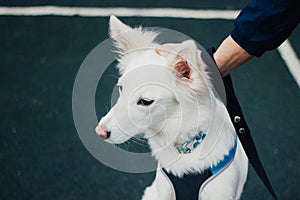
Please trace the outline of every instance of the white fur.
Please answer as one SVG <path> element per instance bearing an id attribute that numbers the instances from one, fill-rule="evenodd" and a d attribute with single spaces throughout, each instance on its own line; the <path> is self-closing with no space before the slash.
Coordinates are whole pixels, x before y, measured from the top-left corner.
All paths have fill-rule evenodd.
<path id="1" fill-rule="evenodd" d="M 234 142 L 235 131 L 225 107 L 213 94 L 209 76 L 205 71 L 206 67 L 204 63 L 200 58 L 201 53 L 193 41 L 186 41 L 178 45 L 166 56 L 159 55 L 155 49 L 158 45 L 154 42 L 157 33 L 144 31 L 140 28 L 133 29 L 112 16 L 110 20 L 110 34 L 115 41 L 115 45 L 120 50 L 119 67 L 121 77 L 118 82 L 123 88 L 118 101 L 108 114 L 101 119 L 98 126 L 102 127 L 111 132 L 111 136 L 105 141 L 112 143 L 122 143 L 140 133 L 144 133 L 152 150 L 153 155 L 158 161 L 160 166 L 180 177 L 185 174 L 202 171 L 214 165 L 228 153 Z M 248 160 L 239 141 L 237 151 L 232 164 L 204 187 L 199 199 L 227 200 L 240 198 L 247 175 Z M 158 167 L 155 181 L 144 192 L 143 200 L 165 200 L 174 199 L 171 186 Z M 201 131 L 207 134 L 203 142 L 191 154 L 179 155 L 174 148 L 175 144 L 182 143 Z M 178 57 L 188 62 L 192 72 L 190 78 L 179 77 L 174 66 L 178 61 Z M 155 101 L 151 106 L 137 106 L 137 102 L 141 97 Z M 142 85 L 147 81 L 157 81 L 168 86 L 167 90 L 159 85 Z M 148 74 L 134 76 L 140 68 Z M 155 73 L 155 68 L 160 69 L 159 73 Z"/>

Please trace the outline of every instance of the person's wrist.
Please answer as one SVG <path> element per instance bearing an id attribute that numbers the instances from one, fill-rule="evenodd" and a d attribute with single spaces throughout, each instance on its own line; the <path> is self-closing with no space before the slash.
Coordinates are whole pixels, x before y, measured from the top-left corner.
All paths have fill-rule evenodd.
<path id="1" fill-rule="evenodd" d="M 237 43 L 233 40 L 231 36 L 228 36 L 222 43 L 217 50 L 213 55 L 213 56 L 218 67 L 223 77 L 230 73 L 233 69 L 235 69 L 249 60 L 254 56 L 251 55 L 247 52 Z"/>

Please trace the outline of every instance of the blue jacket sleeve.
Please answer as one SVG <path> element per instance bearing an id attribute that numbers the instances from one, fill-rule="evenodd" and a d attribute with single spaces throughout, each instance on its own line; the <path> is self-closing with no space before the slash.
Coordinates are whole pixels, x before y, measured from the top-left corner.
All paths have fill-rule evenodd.
<path id="1" fill-rule="evenodd" d="M 300 0 L 252 0 L 240 13 L 238 17 L 234 20 L 235 28 L 231 33 L 231 37 L 243 48 L 250 54 L 259 57 L 265 52 L 277 48 L 291 33 L 300 21 Z"/>

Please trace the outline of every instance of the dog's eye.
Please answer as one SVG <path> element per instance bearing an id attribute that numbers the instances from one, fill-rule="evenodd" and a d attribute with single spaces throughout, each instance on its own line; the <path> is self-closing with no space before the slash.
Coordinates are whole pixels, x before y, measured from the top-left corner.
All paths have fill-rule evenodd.
<path id="1" fill-rule="evenodd" d="M 138 100 L 137 105 L 147 106 L 151 105 L 154 101 L 155 100 L 145 99 L 142 98 Z"/>

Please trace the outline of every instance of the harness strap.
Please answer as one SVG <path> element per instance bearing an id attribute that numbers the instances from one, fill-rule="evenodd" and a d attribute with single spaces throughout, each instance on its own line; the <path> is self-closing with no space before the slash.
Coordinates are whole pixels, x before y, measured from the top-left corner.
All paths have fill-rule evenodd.
<path id="1" fill-rule="evenodd" d="M 209 168 L 201 173 L 195 174 L 184 174 L 183 177 L 178 177 L 168 172 L 163 168 L 162 169 L 164 174 L 168 177 L 171 182 L 172 186 L 174 189 L 176 200 L 197 200 L 198 198 L 199 191 L 203 183 L 211 177 L 214 176 Z"/>
<path id="2" fill-rule="evenodd" d="M 232 82 L 230 75 L 225 76 L 223 79 L 226 92 L 227 104 L 227 109 L 229 113 L 232 122 L 235 128 L 236 132 L 243 147 L 248 158 L 254 169 L 264 184 L 275 200 L 278 200 L 278 197 L 276 195 L 262 164 L 259 157 L 253 140 L 250 134 L 250 131 L 244 117 L 240 106 L 235 94 Z"/>

